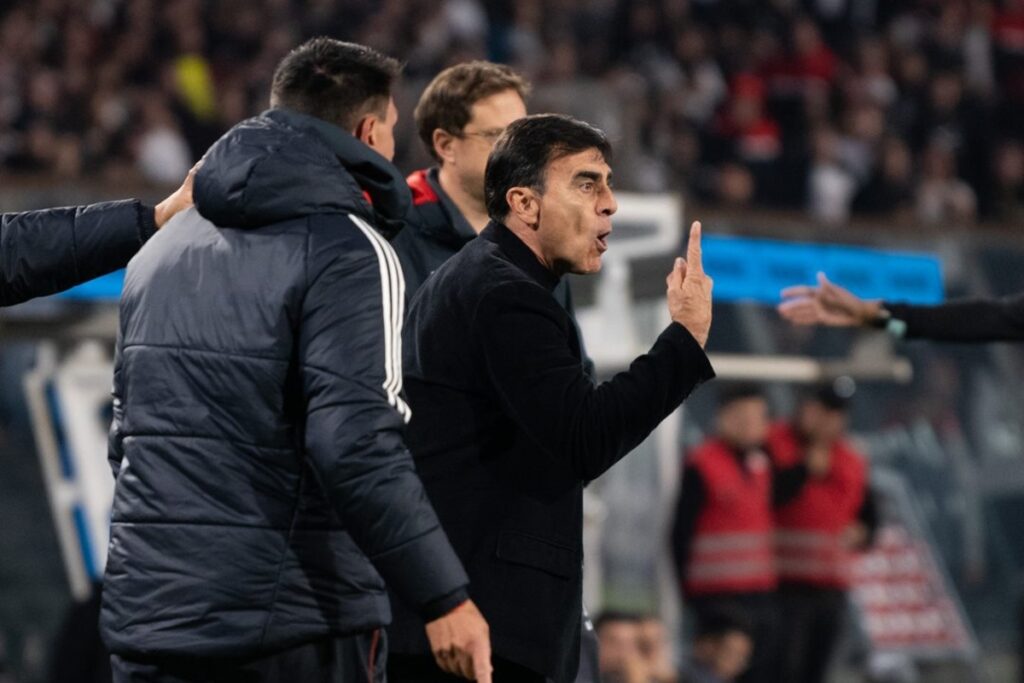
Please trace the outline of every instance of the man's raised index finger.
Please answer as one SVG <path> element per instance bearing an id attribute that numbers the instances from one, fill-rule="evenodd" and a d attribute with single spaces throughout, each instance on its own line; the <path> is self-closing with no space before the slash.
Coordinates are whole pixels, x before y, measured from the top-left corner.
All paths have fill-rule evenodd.
<path id="1" fill-rule="evenodd" d="M 703 273 L 702 259 L 701 238 L 702 227 L 700 221 L 694 221 L 691 226 L 687 251 L 687 259 L 688 271 L 696 273 Z"/>

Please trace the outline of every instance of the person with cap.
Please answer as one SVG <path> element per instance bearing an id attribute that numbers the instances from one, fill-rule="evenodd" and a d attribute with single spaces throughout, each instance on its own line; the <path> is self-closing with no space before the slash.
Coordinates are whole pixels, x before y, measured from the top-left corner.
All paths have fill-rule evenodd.
<path id="1" fill-rule="evenodd" d="M 672 531 L 672 550 L 683 598 L 699 622 L 724 608 L 746 615 L 751 624 L 755 644 L 750 666 L 740 680 L 757 683 L 775 681 L 777 616 L 774 601 L 777 579 L 773 546 L 775 479 L 788 480 L 792 473 L 775 473 L 764 447 L 770 424 L 768 403 L 756 385 L 742 384 L 728 387 L 720 393 L 714 434 L 689 453 L 683 468 L 682 481 Z"/>
<path id="2" fill-rule="evenodd" d="M 822 683 L 842 628 L 853 553 L 868 546 L 873 532 L 869 519 L 868 470 L 866 460 L 846 438 L 850 392 L 840 384 L 819 387 L 800 401 L 794 421 L 774 424 L 769 430 L 766 444 L 776 467 L 799 473 L 775 508 L 776 544 L 776 567 L 779 579 L 777 602 L 780 618 L 780 632 L 786 634 L 780 649 L 781 680 L 787 683 Z"/>

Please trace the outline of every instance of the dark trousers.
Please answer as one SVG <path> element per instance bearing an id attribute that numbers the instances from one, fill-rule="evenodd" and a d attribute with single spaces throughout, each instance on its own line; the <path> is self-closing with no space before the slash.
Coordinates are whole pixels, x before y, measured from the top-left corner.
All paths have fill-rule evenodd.
<path id="1" fill-rule="evenodd" d="M 387 683 L 466 683 L 466 679 L 446 673 L 437 666 L 433 657 L 426 655 L 396 655 L 390 657 L 388 662 Z M 545 683 L 545 677 L 541 674 L 522 666 L 497 657 L 492 657 L 493 675 L 493 683 Z"/>
<path id="2" fill-rule="evenodd" d="M 741 683 L 796 683 L 784 678 L 779 679 L 779 618 L 774 594 L 765 592 L 752 593 L 711 595 L 689 598 L 688 603 L 694 616 L 699 622 L 703 615 L 724 610 L 741 615 L 750 622 L 753 633 L 754 647 L 748 668 L 736 681 Z"/>
<path id="3" fill-rule="evenodd" d="M 343 638 L 332 638 L 305 644 L 269 655 L 250 659 L 220 659 L 189 657 L 163 657 L 140 660 L 112 655 L 113 683 L 384 683 L 387 653 L 383 628 L 372 632 Z"/>
<path id="4" fill-rule="evenodd" d="M 784 585 L 779 592 L 779 605 L 783 637 L 781 653 L 783 680 L 787 683 L 824 683 L 841 631 L 846 608 L 846 591 L 808 586 Z"/>

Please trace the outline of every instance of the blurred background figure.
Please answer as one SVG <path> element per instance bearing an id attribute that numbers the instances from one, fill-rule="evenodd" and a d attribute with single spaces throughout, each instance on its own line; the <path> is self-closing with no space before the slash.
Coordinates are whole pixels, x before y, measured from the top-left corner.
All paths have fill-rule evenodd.
<path id="1" fill-rule="evenodd" d="M 643 615 L 639 622 L 639 647 L 641 656 L 647 665 L 648 677 L 652 683 L 677 683 L 678 672 L 673 662 L 673 652 L 666 626 L 660 617 L 652 615 Z"/>
<path id="2" fill-rule="evenodd" d="M 699 624 L 708 615 L 727 608 L 750 618 L 754 649 L 750 666 L 742 681 L 770 683 L 775 680 L 778 627 L 774 594 L 777 584 L 773 543 L 774 539 L 772 463 L 763 447 L 769 428 L 768 402 L 756 386 L 743 384 L 722 389 L 715 421 L 715 434 L 691 451 L 685 461 L 672 532 L 672 551 L 684 602 Z"/>
<path id="3" fill-rule="evenodd" d="M 647 614 L 609 611 L 600 615 L 594 622 L 599 644 L 599 667 L 601 683 L 679 683 L 679 673 L 673 663 L 672 650 L 665 625 L 659 617 Z"/>
<path id="4" fill-rule="evenodd" d="M 845 619 L 847 591 L 852 583 L 853 555 L 869 546 L 873 530 L 873 518 L 866 510 L 868 476 L 866 458 L 847 440 L 848 408 L 852 388 L 838 381 L 839 387 L 824 386 L 802 399 L 793 421 L 774 424 L 766 442 L 778 467 L 803 467 L 803 481 L 787 502 L 781 504 L 775 512 L 777 565 L 779 579 L 778 606 L 780 617 L 781 680 L 787 683 L 823 683 Z"/>
<path id="5" fill-rule="evenodd" d="M 694 636 L 691 657 L 679 679 L 680 683 L 731 683 L 738 680 L 740 675 L 747 669 L 751 655 L 755 646 L 750 625 L 740 613 L 724 610 L 708 611 L 699 618 Z"/>
<path id="6" fill-rule="evenodd" d="M 635 613 L 621 612 L 604 612 L 593 621 L 599 644 L 599 669 L 601 683 L 647 683 L 648 668 L 641 650 L 641 637 L 640 632 L 641 616 Z"/>

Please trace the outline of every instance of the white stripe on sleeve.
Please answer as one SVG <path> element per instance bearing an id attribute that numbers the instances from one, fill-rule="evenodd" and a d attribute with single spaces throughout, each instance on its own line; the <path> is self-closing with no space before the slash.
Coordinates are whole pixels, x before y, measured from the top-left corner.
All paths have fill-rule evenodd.
<path id="1" fill-rule="evenodd" d="M 385 346 L 385 379 L 383 387 L 390 404 L 398 410 L 407 423 L 411 417 L 411 410 L 401 397 L 402 385 L 402 346 L 401 333 L 404 314 L 405 285 L 402 271 L 395 252 L 391 246 L 376 230 L 360 217 L 350 214 L 349 218 L 361 230 L 373 247 L 378 259 L 382 290 L 382 302 Z"/>

